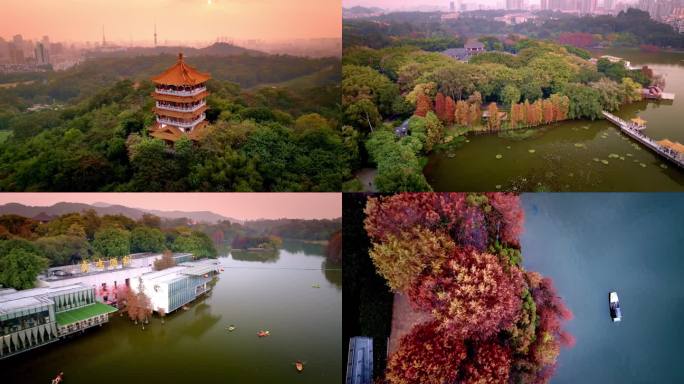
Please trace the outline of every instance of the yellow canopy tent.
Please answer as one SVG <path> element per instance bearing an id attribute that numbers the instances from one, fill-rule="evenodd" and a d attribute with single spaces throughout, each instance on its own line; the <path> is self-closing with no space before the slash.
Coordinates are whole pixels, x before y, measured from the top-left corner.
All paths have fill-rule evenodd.
<path id="1" fill-rule="evenodd" d="M 635 117 L 630 120 L 635 124 L 641 127 L 646 126 L 644 125 L 648 122 L 640 117 Z"/>
<path id="2" fill-rule="evenodd" d="M 669 148 L 676 151 L 680 153 L 684 153 L 684 144 L 682 144 L 678 142 L 674 142 L 667 139 L 666 139 L 656 142 L 661 146 Z"/>

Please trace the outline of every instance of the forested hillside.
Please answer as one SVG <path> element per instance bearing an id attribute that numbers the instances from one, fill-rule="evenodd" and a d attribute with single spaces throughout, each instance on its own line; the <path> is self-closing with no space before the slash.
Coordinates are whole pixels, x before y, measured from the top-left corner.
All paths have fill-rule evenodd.
<path id="1" fill-rule="evenodd" d="M 148 137 L 147 131 L 153 122 L 152 83 L 146 79 L 172 65 L 175 59 L 170 55 L 120 58 L 104 58 L 86 62 L 71 70 L 48 75 L 46 79 L 0 91 L 0 138 L 0 190 L 39 191 L 337 191 L 350 175 L 350 164 L 356 159 L 356 142 L 348 139 L 339 126 L 339 59 L 308 59 L 285 56 L 257 56 L 244 55 L 221 57 L 198 56 L 192 58 L 192 65 L 201 70 L 210 72 L 214 78 L 207 83 L 209 91 L 207 118 L 211 124 L 202 140 L 195 144 L 182 138 L 172 149 L 161 141 Z M 25 108 L 33 103 L 48 103 L 57 102 L 55 107 L 28 113 Z"/>

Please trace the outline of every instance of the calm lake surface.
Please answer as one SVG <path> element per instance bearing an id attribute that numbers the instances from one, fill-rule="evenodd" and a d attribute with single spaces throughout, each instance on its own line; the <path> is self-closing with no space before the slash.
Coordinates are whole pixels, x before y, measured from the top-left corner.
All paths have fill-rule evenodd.
<path id="1" fill-rule="evenodd" d="M 561 123 L 533 130 L 530 137 L 514 139 L 501 137 L 493 134 L 469 136 L 468 141 L 450 153 L 437 153 L 431 157 L 425 171 L 427 179 L 436 191 L 483 191 L 502 190 L 533 191 L 543 190 L 554 191 L 684 191 L 684 172 L 620 133 L 618 129 L 604 120 L 591 121 L 584 120 Z M 677 94 L 674 102 L 640 102 L 625 106 L 615 114 L 624 118 L 641 117 L 648 121 L 645 134 L 657 140 L 668 139 L 684 143 L 684 53 L 643 53 L 637 50 L 605 50 L 594 53 L 598 56 L 608 54 L 626 58 L 634 66 L 646 65 L 665 77 L 666 83 L 665 91 Z M 496 154 L 502 154 L 502 159 L 496 159 Z M 608 165 L 604 164 L 601 160 L 608 160 Z"/>
<path id="2" fill-rule="evenodd" d="M 167 317 L 163 326 L 156 316 L 143 332 L 140 327 L 115 314 L 109 324 L 80 336 L 0 361 L 1 383 L 48 383 L 60 371 L 65 371 L 65 383 L 131 383 L 135 382 L 204 383 L 338 383 L 342 381 L 341 315 L 342 307 L 342 275 L 339 269 L 322 270 L 326 266 L 321 247 L 303 244 L 287 245 L 276 254 L 251 257 L 225 256 L 219 259 L 225 269 L 209 295 L 190 304 L 187 311 L 180 310 Z M 305 362 L 304 373 L 297 373 L 294 366 L 296 359 Z M 255 334 L 261 329 L 271 330 L 271 337 L 259 338 Z M 231 333 L 225 329 L 231 323 L 237 328 Z M 312 284 L 319 284 L 321 288 L 312 288 Z"/>
<path id="3" fill-rule="evenodd" d="M 559 294 L 574 314 L 574 319 L 567 323 L 567 329 L 577 338 L 576 346 L 570 349 L 562 349 L 556 374 L 551 382 L 555 384 L 566 383 L 684 383 L 681 349 L 684 344 L 684 259 L 682 249 L 684 242 L 684 194 L 653 193 L 649 194 L 611 194 L 524 194 L 522 198 L 525 211 L 525 232 L 521 241 L 525 267 L 553 278 Z M 618 291 L 623 315 L 622 323 L 612 323 L 608 307 L 608 292 Z"/>

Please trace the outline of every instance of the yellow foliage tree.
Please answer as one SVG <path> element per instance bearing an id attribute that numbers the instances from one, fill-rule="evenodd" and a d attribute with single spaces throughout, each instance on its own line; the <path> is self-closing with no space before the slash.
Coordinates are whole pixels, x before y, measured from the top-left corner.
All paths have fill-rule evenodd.
<path id="1" fill-rule="evenodd" d="M 86 261 L 88 260 L 83 259 L 81 263 L 80 268 L 82 273 L 87 273 L 89 270 L 89 263 Z"/>

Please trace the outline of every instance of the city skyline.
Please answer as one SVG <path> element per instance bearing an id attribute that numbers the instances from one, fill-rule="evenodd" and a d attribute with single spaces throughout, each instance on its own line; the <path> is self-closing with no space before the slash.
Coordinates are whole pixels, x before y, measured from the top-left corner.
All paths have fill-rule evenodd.
<path id="1" fill-rule="evenodd" d="M 344 8 L 350 8 L 355 6 L 370 7 L 376 7 L 388 10 L 399 10 L 429 8 L 439 8 L 445 11 L 449 9 L 451 0 L 342 0 L 342 4 Z M 461 0 L 460 3 L 466 4 L 472 4 L 476 3 L 486 5 L 490 7 L 498 7 L 501 9 L 506 9 L 507 0 Z M 621 0 L 614 3 L 637 4 L 635 0 Z M 527 4 L 541 5 L 542 0 L 527 0 Z M 455 5 L 459 3 L 459 0 L 454 0 Z"/>
<path id="2" fill-rule="evenodd" d="M 300 0 L 295 8 L 288 2 L 273 0 L 246 1 L 242 0 L 150 0 L 143 2 L 124 0 L 119 2 L 72 0 L 59 3 L 47 0 L 36 0 L 31 2 L 17 3 L 3 8 L 3 15 L 0 19 L 0 36 L 6 40 L 19 33 L 26 39 L 35 40 L 47 35 L 51 41 L 84 42 L 102 40 L 103 33 L 107 41 L 116 42 L 132 41 L 153 43 L 155 27 L 159 43 L 170 42 L 207 42 L 222 37 L 239 40 L 250 40 L 276 41 L 341 37 L 341 9 L 338 2 L 333 0 Z"/>
<path id="3" fill-rule="evenodd" d="M 208 211 L 228 217 L 243 220 L 270 219 L 288 218 L 293 219 L 326 219 L 339 218 L 342 214 L 341 197 L 340 193 L 171 193 L 13 193 L 2 193 L 0 197 L 0 204 L 17 203 L 32 206 L 49 206 L 61 202 L 92 204 L 102 203 L 140 209 L 170 211 Z"/>

